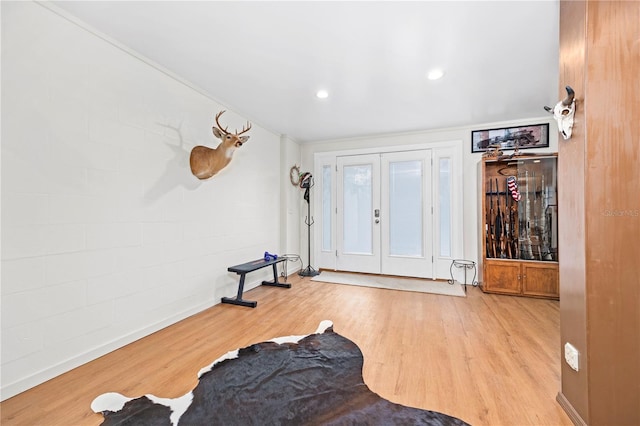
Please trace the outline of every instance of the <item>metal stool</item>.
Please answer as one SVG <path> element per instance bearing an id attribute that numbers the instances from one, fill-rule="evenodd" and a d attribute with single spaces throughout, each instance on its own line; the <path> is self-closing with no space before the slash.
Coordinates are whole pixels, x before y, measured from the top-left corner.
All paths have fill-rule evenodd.
<path id="1" fill-rule="evenodd" d="M 477 272 L 476 267 L 476 262 L 468 260 L 458 259 L 454 259 L 450 267 L 451 280 L 447 280 L 449 284 L 453 285 L 455 281 L 453 274 L 453 268 L 455 267 L 460 269 L 464 269 L 464 290 L 466 294 L 467 288 L 467 270 L 473 269 L 474 275 L 471 284 L 474 287 L 478 285 L 478 282 L 475 280 Z"/>

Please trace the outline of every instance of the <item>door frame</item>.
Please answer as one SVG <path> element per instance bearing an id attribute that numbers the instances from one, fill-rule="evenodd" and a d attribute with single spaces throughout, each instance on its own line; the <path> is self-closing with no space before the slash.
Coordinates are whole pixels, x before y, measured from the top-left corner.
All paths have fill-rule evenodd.
<path id="1" fill-rule="evenodd" d="M 438 190 L 439 178 L 436 167 L 432 167 L 432 204 L 434 208 L 434 215 L 433 254 L 434 258 L 433 279 L 444 279 L 449 278 L 449 267 L 453 259 L 462 258 L 464 253 L 463 226 L 463 178 L 464 174 L 463 163 L 463 140 L 459 140 L 370 148 L 342 150 L 314 153 L 314 161 L 313 174 L 315 178 L 315 185 L 311 195 L 312 211 L 315 221 L 312 231 L 312 263 L 319 269 L 336 270 L 336 252 L 337 248 L 336 239 L 336 210 L 337 156 L 376 154 L 421 150 L 428 149 L 432 151 L 433 165 L 442 158 L 450 158 L 452 167 L 451 180 L 451 251 L 449 256 L 441 256 L 439 249 L 439 214 L 436 201 L 439 196 Z M 325 167 L 329 167 L 327 175 L 330 180 L 331 205 L 327 211 L 331 210 L 330 244 L 323 248 L 323 211 L 322 198 L 324 187 L 323 171 Z"/>

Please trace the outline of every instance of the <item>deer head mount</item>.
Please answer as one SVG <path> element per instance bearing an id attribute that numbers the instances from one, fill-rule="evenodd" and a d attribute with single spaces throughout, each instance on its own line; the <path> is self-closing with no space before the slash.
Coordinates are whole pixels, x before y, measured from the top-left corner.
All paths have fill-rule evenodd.
<path id="1" fill-rule="evenodd" d="M 193 175 L 202 180 L 212 177 L 229 164 L 236 148 L 241 147 L 249 138 L 249 136 L 240 136 L 251 129 L 251 125 L 248 121 L 246 126 L 239 133 L 236 128 L 234 133 L 229 132 L 226 128 L 219 124 L 219 118 L 226 111 L 224 109 L 215 115 L 215 121 L 218 127 L 213 126 L 212 131 L 214 135 L 222 141 L 215 150 L 204 146 L 197 146 L 192 149 L 190 157 L 190 165 Z"/>
<path id="2" fill-rule="evenodd" d="M 547 112 L 552 113 L 558 124 L 558 128 L 565 140 L 570 139 L 572 134 L 572 128 L 574 123 L 575 105 L 575 92 L 570 86 L 566 86 L 567 96 L 564 100 L 558 102 L 554 108 L 546 106 L 544 108 Z"/>

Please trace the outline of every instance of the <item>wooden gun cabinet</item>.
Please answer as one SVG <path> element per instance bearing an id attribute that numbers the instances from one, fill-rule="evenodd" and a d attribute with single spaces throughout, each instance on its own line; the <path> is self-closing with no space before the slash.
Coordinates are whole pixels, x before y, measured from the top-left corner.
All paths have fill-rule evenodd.
<path id="1" fill-rule="evenodd" d="M 480 238 L 479 284 L 484 292 L 559 299 L 557 171 L 557 154 L 522 155 L 501 159 L 487 157 L 482 159 L 479 172 L 480 214 L 479 222 Z"/>

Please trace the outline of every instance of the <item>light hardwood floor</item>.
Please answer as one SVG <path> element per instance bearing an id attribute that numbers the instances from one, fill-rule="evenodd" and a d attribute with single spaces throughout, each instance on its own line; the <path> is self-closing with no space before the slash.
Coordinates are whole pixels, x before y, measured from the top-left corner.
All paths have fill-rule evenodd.
<path id="1" fill-rule="evenodd" d="M 295 275 L 290 277 L 291 290 L 261 286 L 244 294 L 248 300 L 258 300 L 258 307 L 253 309 L 229 305 L 218 305 L 5 401 L 0 405 L 2 425 L 99 425 L 103 417 L 90 411 L 90 403 L 97 395 L 107 392 L 118 392 L 128 396 L 140 396 L 148 393 L 171 398 L 184 395 L 197 385 L 197 371 L 228 351 L 279 336 L 313 333 L 321 320 L 333 320 L 335 331 L 355 342 L 364 354 L 364 378 L 371 390 L 394 402 L 453 415 L 475 425 L 568 425 L 572 424 L 555 400 L 560 384 L 559 303 L 554 301 L 484 294 L 477 288 L 469 287 L 465 298 L 313 282 Z"/>

